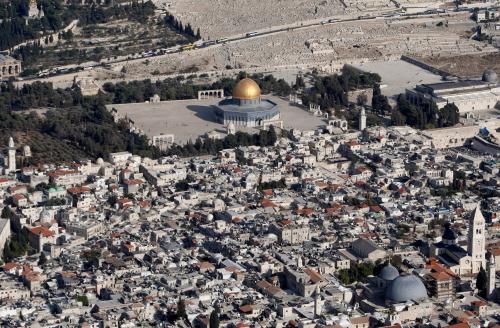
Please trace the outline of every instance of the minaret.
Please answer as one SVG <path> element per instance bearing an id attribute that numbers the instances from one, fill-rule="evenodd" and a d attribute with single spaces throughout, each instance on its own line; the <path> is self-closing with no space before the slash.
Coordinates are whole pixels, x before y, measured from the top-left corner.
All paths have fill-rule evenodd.
<path id="1" fill-rule="evenodd" d="M 16 170 L 16 151 L 14 141 L 12 137 L 9 138 L 8 149 L 8 171 L 11 172 L 15 172 Z"/>
<path id="2" fill-rule="evenodd" d="M 31 18 L 35 18 L 39 16 L 40 12 L 37 6 L 37 1 L 35 0 L 30 0 L 29 3 L 29 8 L 28 17 Z"/>
<path id="3" fill-rule="evenodd" d="M 493 254 L 491 254 L 490 259 L 488 262 L 487 271 L 487 275 L 488 279 L 487 280 L 486 297 L 489 298 L 491 297 L 495 289 L 496 285 L 496 266 L 495 259 Z"/>
<path id="4" fill-rule="evenodd" d="M 472 257 L 472 273 L 478 273 L 481 267 L 486 268 L 485 245 L 485 220 L 482 214 L 480 207 L 480 203 L 478 203 L 476 207 L 472 213 L 469 223 L 468 238 L 468 255 Z"/>
<path id="5" fill-rule="evenodd" d="M 320 289 L 319 285 L 317 285 L 316 288 L 315 292 L 314 307 L 314 317 L 317 318 L 321 315 L 321 310 L 322 312 Z"/>
<path id="6" fill-rule="evenodd" d="M 364 108 L 363 106 L 360 113 L 359 122 L 359 130 L 362 131 L 366 129 L 366 122 L 367 118 L 366 117 L 366 113 Z"/>

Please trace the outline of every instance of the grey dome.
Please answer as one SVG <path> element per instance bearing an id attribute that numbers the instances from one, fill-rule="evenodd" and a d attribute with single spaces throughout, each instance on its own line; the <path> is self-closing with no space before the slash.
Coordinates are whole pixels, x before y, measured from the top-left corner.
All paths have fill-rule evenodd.
<path id="1" fill-rule="evenodd" d="M 412 300 L 420 300 L 428 297 L 426 288 L 422 281 L 414 275 L 410 274 L 406 275 L 400 276 L 393 280 L 389 285 L 386 291 L 385 295 L 388 300 L 398 303 L 406 302 Z"/>
<path id="2" fill-rule="evenodd" d="M 484 82 L 493 83 L 497 83 L 498 81 L 498 77 L 497 73 L 493 70 L 491 69 L 487 69 L 483 74 L 482 79 Z"/>
<path id="3" fill-rule="evenodd" d="M 391 281 L 395 279 L 399 276 L 399 273 L 397 269 L 389 263 L 381 270 L 378 276 L 380 278 L 387 281 Z"/>

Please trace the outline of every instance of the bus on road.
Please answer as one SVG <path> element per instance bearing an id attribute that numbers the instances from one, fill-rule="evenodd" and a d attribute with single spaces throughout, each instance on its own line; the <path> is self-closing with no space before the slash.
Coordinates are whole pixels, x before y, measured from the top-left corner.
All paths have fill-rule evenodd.
<path id="1" fill-rule="evenodd" d="M 183 51 L 191 50 L 195 48 L 195 45 L 191 44 L 187 44 L 189 45 L 182 46 L 181 49 Z"/>

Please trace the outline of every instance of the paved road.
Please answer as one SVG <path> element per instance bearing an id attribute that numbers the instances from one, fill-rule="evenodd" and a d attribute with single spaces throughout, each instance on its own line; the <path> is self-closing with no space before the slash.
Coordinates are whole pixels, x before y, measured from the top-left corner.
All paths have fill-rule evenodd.
<path id="1" fill-rule="evenodd" d="M 224 44 L 242 42 L 250 39 L 259 38 L 281 33 L 285 33 L 290 31 L 306 29 L 349 22 L 377 20 L 404 20 L 429 17 L 428 18 L 440 16 L 446 17 L 463 14 L 463 12 L 457 12 L 426 14 L 425 12 L 408 15 L 403 15 L 397 14 L 397 10 L 393 10 L 381 16 L 362 16 L 339 19 L 334 17 L 319 19 L 312 21 L 302 22 L 298 22 L 291 24 L 258 30 L 248 32 L 251 33 L 256 32 L 256 34 L 251 36 L 244 34 L 233 35 L 216 41 L 207 41 L 199 40 L 194 43 L 194 48 L 190 50 L 183 50 L 183 46 L 177 46 L 166 49 L 163 49 L 163 53 L 156 54 L 152 54 L 131 59 L 130 56 L 123 56 L 116 59 L 106 60 L 102 60 L 98 63 L 92 62 L 80 65 L 80 69 L 92 69 L 98 67 L 104 67 L 110 64 L 115 64 L 123 62 L 132 62 L 136 61 L 141 62 L 145 59 L 150 58 L 163 56 L 184 51 L 196 51 L 199 49 L 218 47 Z M 69 73 L 61 67 L 49 75 L 52 77 Z M 37 80 L 39 78 L 27 78 L 23 81 Z M 74 67 L 76 65 L 71 65 L 63 68 Z M 152 52 L 158 52 L 159 49 Z"/>

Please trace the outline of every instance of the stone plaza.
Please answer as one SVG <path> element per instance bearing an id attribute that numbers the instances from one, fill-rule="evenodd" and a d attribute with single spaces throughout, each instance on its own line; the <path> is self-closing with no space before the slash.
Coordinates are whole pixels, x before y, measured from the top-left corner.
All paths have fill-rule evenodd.
<path id="1" fill-rule="evenodd" d="M 155 103 L 137 103 L 108 105 L 108 110 L 115 109 L 117 118 L 130 118 L 134 127 L 152 139 L 158 139 L 161 135 L 169 136 L 173 135 L 175 143 L 182 144 L 214 132 L 218 133 L 222 136 L 226 134 L 227 127 L 218 121 L 212 106 L 217 105 L 221 99 L 215 99 L 166 101 Z M 325 125 L 323 118 L 312 115 L 305 108 L 279 97 L 268 95 L 264 97 L 279 106 L 283 129 L 313 130 Z M 253 133 L 257 131 L 256 128 L 237 126 L 237 130 Z"/>

